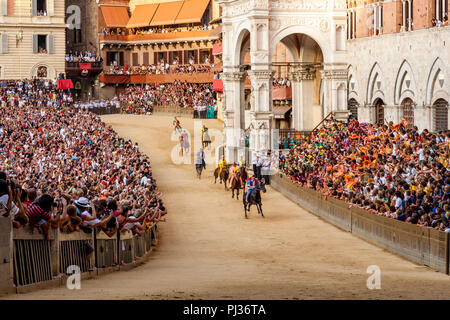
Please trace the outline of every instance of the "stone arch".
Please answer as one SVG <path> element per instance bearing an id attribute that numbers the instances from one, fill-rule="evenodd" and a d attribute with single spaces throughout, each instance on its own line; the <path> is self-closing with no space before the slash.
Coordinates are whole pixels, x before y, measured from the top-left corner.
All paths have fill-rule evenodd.
<path id="1" fill-rule="evenodd" d="M 428 105 L 432 105 L 436 100 L 443 99 L 449 102 L 450 98 L 449 91 L 445 89 L 449 87 L 448 81 L 450 81 L 445 65 L 441 59 L 437 58 L 434 62 L 430 70 L 428 77 L 426 91 L 426 98 L 425 103 Z"/>
<path id="2" fill-rule="evenodd" d="M 411 67 L 407 60 L 404 60 L 401 65 L 397 74 L 395 85 L 394 98 L 394 103 L 396 104 L 403 103 L 404 100 L 408 98 L 414 101 L 417 90 L 415 78 Z"/>
<path id="3" fill-rule="evenodd" d="M 348 109 L 350 113 L 350 116 L 356 119 L 358 119 L 358 112 L 359 104 L 356 99 L 352 98 L 350 98 L 348 102 Z"/>
<path id="4" fill-rule="evenodd" d="M 54 67 L 44 62 L 42 62 L 34 65 L 31 69 L 30 74 L 30 78 L 36 77 L 37 75 L 38 68 L 42 67 L 46 67 L 47 69 L 47 77 L 45 78 L 53 79 L 57 77 L 56 71 Z"/>
<path id="5" fill-rule="evenodd" d="M 383 99 L 379 98 L 376 98 L 374 101 L 375 119 L 375 123 L 379 125 L 383 125 L 385 121 L 384 120 L 385 111 L 384 108 L 385 104 Z"/>
<path id="6" fill-rule="evenodd" d="M 380 99 L 385 102 L 384 86 L 383 88 L 384 81 L 384 77 L 380 67 L 377 61 L 372 68 L 370 72 L 369 79 L 367 86 L 367 93 L 366 95 L 368 104 L 375 104 L 376 99 Z"/>
<path id="7" fill-rule="evenodd" d="M 305 26 L 294 25 L 283 28 L 276 33 L 272 34 L 271 35 L 270 45 L 269 50 L 269 56 L 272 56 L 276 45 L 279 42 L 283 39 L 291 35 L 296 34 L 302 34 L 307 36 L 316 42 L 322 52 L 324 62 L 332 61 L 332 56 L 333 52 L 331 44 L 319 29 Z"/>
<path id="8" fill-rule="evenodd" d="M 250 28 L 249 26 L 243 25 L 238 29 L 239 31 L 235 34 L 237 35 L 233 41 L 234 47 L 233 45 L 234 51 L 232 61 L 235 66 L 242 64 L 244 59 L 245 53 L 250 46 L 250 39 L 251 35 Z"/>

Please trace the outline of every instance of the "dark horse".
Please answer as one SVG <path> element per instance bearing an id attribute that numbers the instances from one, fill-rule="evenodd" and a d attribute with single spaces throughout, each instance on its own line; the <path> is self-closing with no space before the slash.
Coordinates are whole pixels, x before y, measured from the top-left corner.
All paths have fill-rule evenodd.
<path id="1" fill-rule="evenodd" d="M 248 177 L 247 171 L 246 171 L 245 167 L 241 167 L 240 170 L 242 181 L 245 185 L 245 183 Z"/>
<path id="2" fill-rule="evenodd" d="M 221 177 L 218 176 L 220 168 L 218 166 L 215 170 L 214 172 L 215 182 L 213 183 L 216 183 L 218 177 L 220 182 L 220 183 L 224 182 L 225 189 L 226 191 L 227 187 L 226 184 L 228 180 L 229 174 L 228 170 L 228 166 L 227 166 L 223 168 L 221 173 L 220 176 Z"/>
<path id="3" fill-rule="evenodd" d="M 198 164 L 194 165 L 196 166 L 197 175 L 198 179 L 201 179 L 201 175 L 203 168 L 203 164 Z"/>
<path id="4" fill-rule="evenodd" d="M 247 213 L 247 211 L 250 212 L 250 209 L 253 204 L 257 207 L 258 213 L 259 214 L 264 218 L 264 213 L 263 215 L 261 196 L 260 192 L 266 193 L 265 183 L 261 181 L 254 191 L 250 194 L 248 202 L 248 204 L 246 204 L 246 199 L 245 186 L 244 189 L 243 203 L 244 205 L 245 216 L 246 220 L 248 218 Z"/>
<path id="5" fill-rule="evenodd" d="M 239 169 L 235 174 L 235 178 L 230 181 L 230 183 L 232 194 L 232 198 L 234 198 L 234 191 L 237 190 L 237 200 L 239 200 L 239 193 L 242 186 L 241 177 L 241 173 Z"/>

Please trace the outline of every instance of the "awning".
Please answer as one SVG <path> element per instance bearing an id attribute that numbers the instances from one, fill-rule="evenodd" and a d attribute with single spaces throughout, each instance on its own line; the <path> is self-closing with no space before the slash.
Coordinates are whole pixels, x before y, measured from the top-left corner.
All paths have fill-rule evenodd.
<path id="1" fill-rule="evenodd" d="M 67 89 L 73 89 L 74 87 L 73 83 L 71 79 L 57 79 L 57 88 L 60 89 L 64 90 Z"/>
<path id="2" fill-rule="evenodd" d="M 281 119 L 285 118 L 286 113 L 290 111 L 292 108 L 292 106 L 274 106 L 273 109 L 274 118 L 277 119 Z"/>
<path id="3" fill-rule="evenodd" d="M 176 24 L 196 23 L 200 23 L 203 15 L 211 0 L 185 0 L 176 18 L 175 23 Z"/>
<path id="4" fill-rule="evenodd" d="M 158 3 L 154 3 L 152 4 L 140 5 L 136 5 L 136 6 L 128 23 L 127 26 L 129 28 L 145 27 L 149 26 L 151 21 L 154 16 L 157 9 L 159 5 Z"/>
<path id="5" fill-rule="evenodd" d="M 213 91 L 217 91 L 222 92 L 223 90 L 223 81 L 220 79 L 217 79 L 213 80 Z"/>
<path id="6" fill-rule="evenodd" d="M 129 17 L 127 7 L 123 6 L 101 6 L 101 10 L 106 26 L 112 28 L 117 28 L 126 27 L 129 20 Z"/>
<path id="7" fill-rule="evenodd" d="M 174 1 L 172 2 L 160 3 L 155 13 L 151 22 L 150 21 L 150 26 L 173 25 L 178 14 L 183 4 L 183 1 Z"/>
<path id="8" fill-rule="evenodd" d="M 212 51 L 212 55 L 221 55 L 222 53 L 222 44 L 216 44 L 218 45 L 214 45 Z"/>
<path id="9" fill-rule="evenodd" d="M 218 26 L 214 29 L 213 29 L 209 35 L 211 37 L 217 37 L 215 36 L 219 37 L 221 35 L 222 31 L 222 26 L 220 25 Z"/>

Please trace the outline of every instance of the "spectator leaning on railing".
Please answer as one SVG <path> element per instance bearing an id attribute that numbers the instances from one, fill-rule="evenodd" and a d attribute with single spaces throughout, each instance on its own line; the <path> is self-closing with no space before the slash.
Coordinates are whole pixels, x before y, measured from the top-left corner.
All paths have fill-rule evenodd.
<path id="1" fill-rule="evenodd" d="M 63 94 L 44 81 L 24 81 L 16 82 L 0 82 L 3 121 L 0 125 L 0 216 L 11 219 L 14 227 L 19 228 L 27 224 L 43 233 L 46 239 L 50 228 L 60 228 L 61 232 L 88 231 L 96 228 L 111 236 L 116 232 L 129 230 L 137 235 L 149 230 L 149 224 L 159 221 L 166 212 L 161 199 L 161 193 L 157 192 L 148 157 L 140 153 L 137 145 L 118 137 L 114 131 L 103 123 L 95 115 L 80 108 L 74 109 L 71 102 L 57 103 L 37 103 L 58 97 L 62 98 Z M 121 217 L 125 201 L 129 216 Z M 134 223 L 134 228 L 122 228 L 126 223 Z M 136 220 L 137 210 L 142 210 L 140 218 Z M 39 94 L 50 91 L 52 95 Z"/>

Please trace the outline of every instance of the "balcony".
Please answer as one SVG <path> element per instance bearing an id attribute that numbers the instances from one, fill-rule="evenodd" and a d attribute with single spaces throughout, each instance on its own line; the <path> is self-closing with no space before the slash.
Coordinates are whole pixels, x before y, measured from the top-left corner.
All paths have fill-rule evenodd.
<path id="1" fill-rule="evenodd" d="M 138 35 L 119 35 L 101 34 L 99 38 L 100 38 L 100 42 L 107 43 L 137 42 L 141 41 L 150 42 L 161 42 L 175 40 L 179 41 L 188 40 L 198 40 L 211 38 L 218 37 L 210 34 L 215 30 L 212 30 L 185 31 L 176 32 L 160 33 L 153 33 Z"/>
<path id="2" fill-rule="evenodd" d="M 71 73 L 78 73 L 84 70 L 87 70 L 92 73 L 99 73 L 103 71 L 103 63 L 102 61 L 96 62 L 67 62 L 66 60 L 65 68 L 66 72 Z"/>

